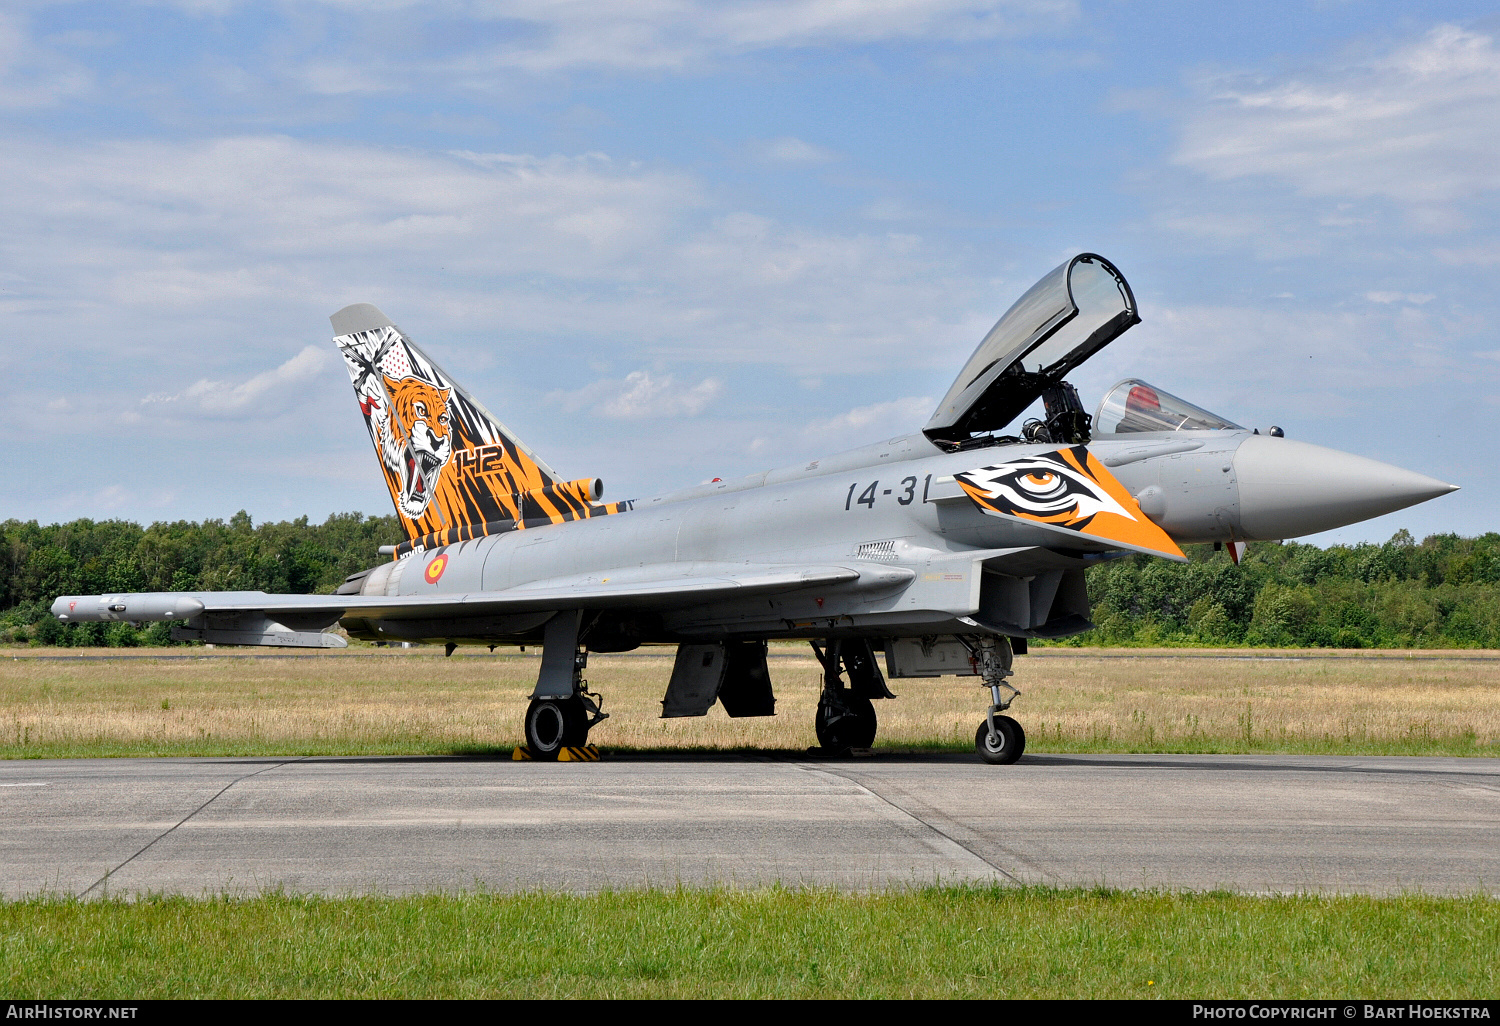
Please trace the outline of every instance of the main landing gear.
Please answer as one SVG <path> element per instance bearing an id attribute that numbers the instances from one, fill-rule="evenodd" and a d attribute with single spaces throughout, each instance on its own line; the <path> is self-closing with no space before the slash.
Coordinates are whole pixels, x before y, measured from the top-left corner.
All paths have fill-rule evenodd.
<path id="1" fill-rule="evenodd" d="M 1008 637 L 958 638 L 968 649 L 991 696 L 991 705 L 984 720 L 979 724 L 975 738 L 976 751 L 985 762 L 998 765 L 1013 764 L 1020 758 L 1025 748 L 1025 732 L 1019 723 L 1011 717 L 1000 715 L 1020 693 L 1004 680 L 1012 674 L 1013 651 Z"/>
<path id="2" fill-rule="evenodd" d="M 527 744 L 534 760 L 554 761 L 563 748 L 587 745 L 588 730 L 610 714 L 601 711 L 602 696 L 581 689 L 578 693 L 568 698 L 554 699 L 533 699 L 528 707 L 525 724 Z"/>
<path id="3" fill-rule="evenodd" d="M 820 746 L 827 752 L 841 754 L 855 748 L 867 748 L 872 745 L 877 732 L 878 723 L 872 700 L 895 697 L 887 688 L 870 643 L 864 640 L 829 640 L 823 648 L 815 641 L 810 644 L 824 671 L 824 685 L 815 716 L 815 732 Z M 845 687 L 842 672 L 847 670 L 851 686 Z"/>
<path id="4" fill-rule="evenodd" d="M 555 761 L 563 748 L 585 746 L 590 730 L 610 714 L 602 712 L 602 696 L 589 690 L 582 671 L 587 667 L 588 650 L 579 643 L 580 614 L 570 611 L 556 614 L 545 626 L 542 664 L 537 685 L 525 717 L 526 742 L 532 758 L 541 761 Z"/>

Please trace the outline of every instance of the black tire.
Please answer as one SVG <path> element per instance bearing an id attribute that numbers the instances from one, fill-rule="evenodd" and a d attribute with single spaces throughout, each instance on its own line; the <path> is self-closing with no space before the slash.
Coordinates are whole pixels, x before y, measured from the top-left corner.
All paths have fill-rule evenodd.
<path id="1" fill-rule="evenodd" d="M 533 699 L 528 709 L 525 722 L 527 745 L 534 759 L 545 761 L 555 760 L 562 748 L 586 745 L 588 729 L 587 717 L 582 704 L 577 698 L 565 699 Z"/>
<path id="2" fill-rule="evenodd" d="M 982 721 L 976 733 L 975 744 L 979 755 L 987 763 L 998 765 L 1014 764 L 1024 752 L 1026 742 L 1024 730 L 1019 723 L 1010 717 L 997 715 L 994 719 L 997 735 L 998 745 L 991 742 L 988 721 Z"/>
<path id="3" fill-rule="evenodd" d="M 840 694 L 842 710 L 829 702 L 820 702 L 815 719 L 815 732 L 820 745 L 825 750 L 839 752 L 854 748 L 868 748 L 873 744 L 878 728 L 877 716 L 870 699 L 845 691 Z"/>

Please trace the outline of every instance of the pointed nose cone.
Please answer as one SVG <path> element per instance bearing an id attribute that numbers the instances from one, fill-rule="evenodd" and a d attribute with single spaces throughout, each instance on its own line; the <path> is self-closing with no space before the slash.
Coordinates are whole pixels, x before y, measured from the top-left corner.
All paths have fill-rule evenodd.
<path id="1" fill-rule="evenodd" d="M 1347 453 L 1287 439 L 1252 435 L 1238 447 L 1233 462 L 1239 490 L 1241 527 L 1250 539 L 1275 540 L 1317 533 L 1386 514 L 1450 492 L 1458 487 L 1414 472 Z"/>

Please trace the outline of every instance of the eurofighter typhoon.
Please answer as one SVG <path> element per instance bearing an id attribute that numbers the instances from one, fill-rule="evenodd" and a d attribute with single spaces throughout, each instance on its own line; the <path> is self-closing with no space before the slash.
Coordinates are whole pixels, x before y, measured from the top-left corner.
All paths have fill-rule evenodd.
<path id="1" fill-rule="evenodd" d="M 603 503 L 599 478 L 564 480 L 372 304 L 349 305 L 330 320 L 405 537 L 384 563 L 349 578 L 333 595 L 188 592 L 61 597 L 51 609 L 63 621 L 186 621 L 171 636 L 222 645 L 343 648 L 334 624 L 361 640 L 487 646 L 541 644 L 540 672 L 525 719 L 526 747 L 539 759 L 582 744 L 607 715 L 582 677 L 589 652 L 625 652 L 647 643 L 678 646 L 662 705 L 665 717 L 703 716 L 716 700 L 733 717 L 773 715 L 775 699 L 765 653 L 771 639 L 806 639 L 825 671 L 814 727 L 820 745 L 835 752 L 872 745 L 878 727 L 874 702 L 893 699 L 886 679 L 959 675 L 981 682 L 989 706 L 976 731 L 976 751 L 988 763 L 1012 764 L 1025 750 L 1025 732 L 1006 711 L 1019 693 L 1011 684 L 1013 654 L 1026 652 L 1027 638 L 1062 638 L 1091 628 L 1085 569 L 1132 552 L 1184 562 L 1182 543 L 1222 542 L 1237 560 L 1245 542 L 1312 534 L 1382 515 L 1455 490 L 1454 485 L 1371 460 L 1240 426 L 1137 379 L 1116 384 L 1089 415 L 1066 375 L 1139 321 L 1132 290 L 1115 266 L 1095 254 L 1079 254 L 1053 270 L 1023 295 L 984 337 L 922 431 L 806 463 L 635 501 Z M 1045 416 L 1011 426 L 1039 398 Z"/>

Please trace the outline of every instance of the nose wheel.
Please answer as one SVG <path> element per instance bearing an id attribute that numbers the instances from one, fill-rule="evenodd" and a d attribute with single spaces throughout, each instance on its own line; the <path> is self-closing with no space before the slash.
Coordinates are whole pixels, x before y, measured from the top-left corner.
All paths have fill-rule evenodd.
<path id="1" fill-rule="evenodd" d="M 975 738 L 976 751 L 985 762 L 996 765 L 1006 765 L 1015 763 L 1024 751 L 1026 740 L 1024 730 L 1016 720 L 1007 716 L 993 716 L 993 729 L 989 719 L 981 722 L 978 727 Z"/>

